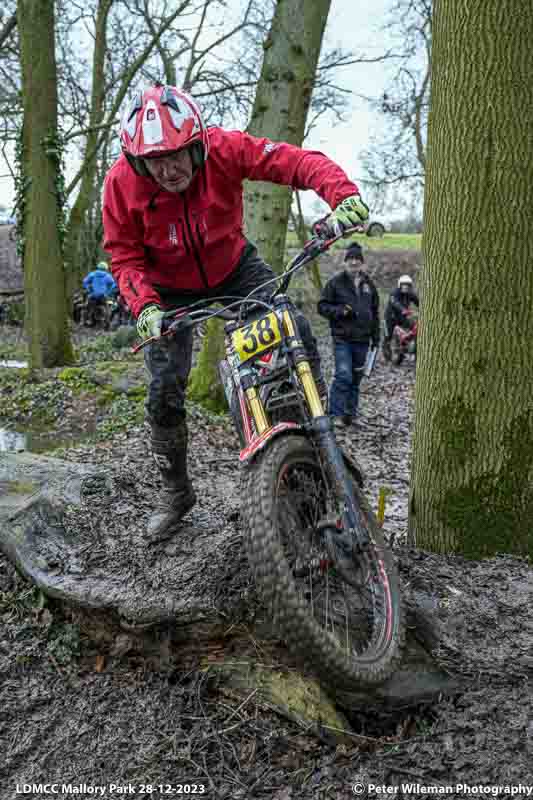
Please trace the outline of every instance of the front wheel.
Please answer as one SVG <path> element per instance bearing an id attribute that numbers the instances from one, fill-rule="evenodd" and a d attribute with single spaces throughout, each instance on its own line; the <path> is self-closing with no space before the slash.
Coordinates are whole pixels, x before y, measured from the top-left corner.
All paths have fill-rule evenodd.
<path id="1" fill-rule="evenodd" d="M 382 683 L 395 669 L 400 659 L 404 633 L 398 576 L 390 552 L 354 476 L 348 474 L 351 492 L 329 486 L 315 449 L 306 437 L 295 434 L 274 439 L 248 470 L 245 507 L 248 556 L 259 588 L 289 649 L 324 681 L 334 688 L 347 689 Z M 364 549 L 358 549 L 352 534 L 342 528 L 343 511 L 350 494 L 362 509 L 370 542 Z"/>

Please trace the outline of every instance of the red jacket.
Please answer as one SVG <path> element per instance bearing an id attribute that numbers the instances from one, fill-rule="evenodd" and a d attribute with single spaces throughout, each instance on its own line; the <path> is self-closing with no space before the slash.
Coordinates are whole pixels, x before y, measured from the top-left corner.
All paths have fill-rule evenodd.
<path id="1" fill-rule="evenodd" d="M 148 303 L 161 303 L 157 287 L 201 292 L 208 287 L 213 287 L 222 282 L 236 267 L 246 242 L 243 232 L 243 179 L 262 180 L 291 186 L 297 189 L 312 189 L 334 209 L 343 199 L 358 192 L 358 188 L 337 165 L 320 152 L 304 150 L 292 145 L 256 138 L 242 132 L 211 128 L 209 156 L 184 193 L 172 193 L 160 188 L 152 178 L 138 176 L 122 154 L 105 177 L 103 205 L 104 247 L 112 255 L 111 269 L 121 292 L 136 317 Z"/>

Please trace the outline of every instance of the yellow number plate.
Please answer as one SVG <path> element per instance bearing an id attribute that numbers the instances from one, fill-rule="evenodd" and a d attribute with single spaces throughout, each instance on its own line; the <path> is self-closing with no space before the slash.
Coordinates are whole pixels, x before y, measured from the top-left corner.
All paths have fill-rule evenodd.
<path id="1" fill-rule="evenodd" d="M 241 361 L 245 361 L 254 356 L 264 351 L 278 346 L 281 341 L 281 335 L 278 318 L 273 311 L 265 316 L 235 331 L 232 336 L 232 341 Z"/>

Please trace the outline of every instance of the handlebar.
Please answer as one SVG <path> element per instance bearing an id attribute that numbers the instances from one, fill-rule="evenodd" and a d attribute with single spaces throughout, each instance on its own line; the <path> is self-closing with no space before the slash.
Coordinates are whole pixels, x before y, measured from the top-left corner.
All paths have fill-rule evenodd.
<path id="1" fill-rule="evenodd" d="M 281 276 L 277 275 L 255 289 L 245 298 L 221 297 L 195 303 L 190 306 L 171 310 L 164 312 L 164 318 L 160 337 L 152 337 L 145 340 L 133 348 L 131 352 L 136 353 L 147 345 L 163 337 L 174 334 L 178 331 L 201 323 L 215 317 L 227 320 L 238 320 L 241 315 L 241 307 L 246 304 L 252 311 L 261 308 L 271 309 L 274 298 L 278 295 L 286 292 L 288 288 L 294 273 L 328 250 L 337 241 L 362 230 L 362 226 L 358 225 L 348 229 L 336 237 L 326 238 L 327 228 L 320 228 L 320 221 L 311 228 L 315 234 L 304 246 L 294 259 L 287 264 Z M 272 283 L 278 283 L 268 303 L 257 298 L 250 299 L 254 293 Z M 193 306 L 201 303 L 222 301 L 229 299 L 234 301 L 219 309 L 211 310 L 206 307 L 194 310 Z M 235 305 L 238 309 L 232 310 Z"/>

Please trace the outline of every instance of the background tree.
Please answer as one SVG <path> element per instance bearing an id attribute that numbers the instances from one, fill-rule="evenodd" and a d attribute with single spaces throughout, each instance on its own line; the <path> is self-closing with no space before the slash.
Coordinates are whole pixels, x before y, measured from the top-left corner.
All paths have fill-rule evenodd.
<path id="1" fill-rule="evenodd" d="M 533 554 L 531 527 L 533 508 L 533 290 L 531 210 L 533 206 L 533 82 L 533 4 L 521 5 L 520 15 L 509 14 L 509 6 L 480 0 L 436 0 L 434 10 L 432 84 L 425 208 L 425 257 L 419 367 L 417 377 L 410 534 L 418 546 L 443 552 L 460 552 L 473 557 L 505 552 Z"/>
<path id="2" fill-rule="evenodd" d="M 361 154 L 366 176 L 365 184 L 373 207 L 395 203 L 400 195 L 404 206 L 406 195 L 412 197 L 413 207 L 420 206 L 424 185 L 426 162 L 427 117 L 428 113 L 431 77 L 432 15 L 433 0 L 395 0 L 390 10 L 389 22 L 384 26 L 391 42 L 394 67 L 388 87 L 379 98 L 371 101 L 371 105 L 378 113 L 382 123 L 381 131 L 372 138 L 371 146 Z"/>
<path id="3" fill-rule="evenodd" d="M 305 134 L 305 126 L 313 89 L 322 40 L 331 0 L 277 0 L 269 33 L 263 44 L 264 55 L 261 73 L 257 86 L 248 132 L 257 136 L 267 136 L 271 139 L 301 145 Z M 260 182 L 250 182 L 245 192 L 245 211 L 247 235 L 257 244 L 262 257 L 278 272 L 282 267 L 292 190 L 288 187 Z M 196 401 L 213 405 L 210 392 L 217 383 L 217 365 L 223 345 L 220 326 L 211 325 L 208 329 L 197 366 L 192 370 L 189 396 Z M 223 397 L 219 396 L 219 409 L 224 407 Z"/>
<path id="4" fill-rule="evenodd" d="M 275 141 L 284 141 L 300 146 L 303 142 L 308 111 L 310 106 L 322 41 L 331 0 L 278 0 L 272 21 L 270 32 L 263 45 L 264 53 L 262 69 L 257 88 L 251 118 L 247 130 L 251 135 L 267 137 Z M 245 217 L 248 236 L 257 244 L 263 258 L 278 272 L 282 268 L 291 196 L 291 188 L 254 181 L 248 185 L 246 192 Z"/>
<path id="5" fill-rule="evenodd" d="M 70 296 L 78 287 L 83 270 L 80 260 L 80 239 L 85 219 L 94 198 L 94 180 L 97 170 L 98 141 L 101 136 L 101 126 L 105 111 L 105 69 L 107 26 L 107 21 L 113 0 L 98 0 L 95 19 L 91 101 L 89 112 L 89 125 L 85 139 L 85 157 L 83 161 L 83 171 L 78 194 L 70 211 L 66 247 L 67 262 L 70 268 L 67 289 Z"/>
<path id="6" fill-rule="evenodd" d="M 54 33 L 54 4 L 48 0 L 18 0 L 18 17 L 22 72 L 22 92 L 24 113 L 22 151 L 24 206 L 19 210 L 23 215 L 24 247 L 24 276 L 26 315 L 26 329 L 29 334 L 31 367 L 51 367 L 69 362 L 72 358 L 72 350 L 69 337 L 61 239 L 62 208 L 61 199 L 62 180 L 57 125 L 57 86 Z"/>

